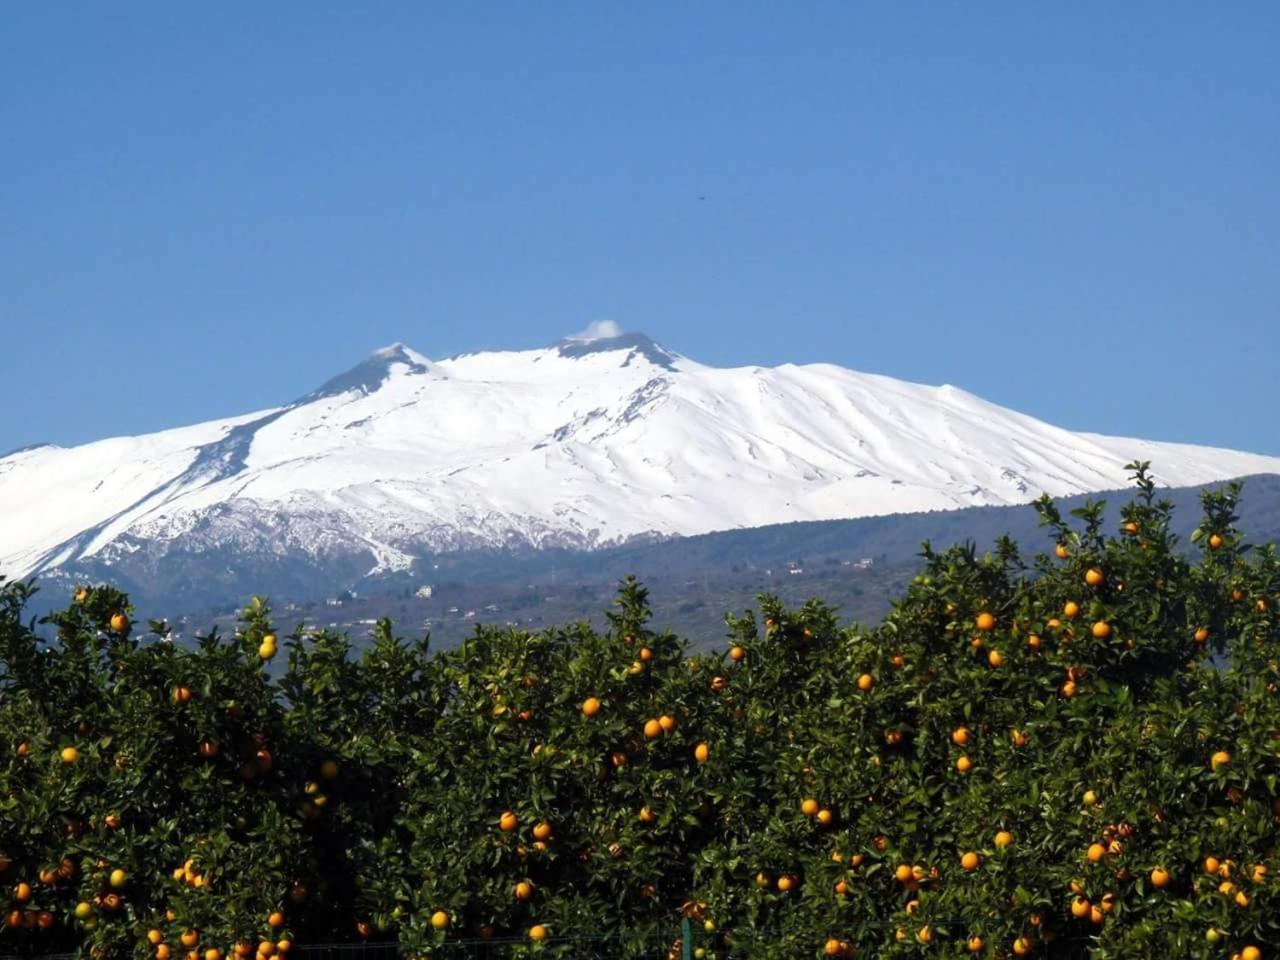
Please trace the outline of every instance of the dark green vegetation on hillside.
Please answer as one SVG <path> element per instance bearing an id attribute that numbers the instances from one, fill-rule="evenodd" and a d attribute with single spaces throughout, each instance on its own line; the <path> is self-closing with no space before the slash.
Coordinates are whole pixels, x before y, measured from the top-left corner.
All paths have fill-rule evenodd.
<path id="1" fill-rule="evenodd" d="M 58 572 L 63 583 L 108 581 L 129 593 L 142 615 L 189 621 L 182 629 L 208 628 L 219 615 L 229 624 L 242 597 L 258 592 L 298 606 L 289 617 L 306 616 L 309 623 L 350 628 L 358 640 L 368 632 L 358 622 L 394 614 L 401 626 L 417 628 L 427 620 L 436 645 L 451 645 L 472 633 L 476 622 L 504 625 L 509 621 L 530 630 L 586 618 L 603 628 L 599 614 L 620 578 L 635 573 L 654 590 L 656 624 L 673 627 L 697 644 L 719 641 L 723 611 L 744 609 L 760 591 L 795 601 L 821 595 L 847 618 L 864 623 L 877 623 L 920 566 L 919 545 L 927 539 L 939 549 L 970 541 L 982 552 L 1007 535 L 1032 552 L 1051 546 L 1033 505 L 1024 505 L 778 525 L 622 546 L 604 550 L 476 551 L 422 556 L 411 572 L 365 577 L 374 561 L 370 555 L 327 558 L 324 566 L 288 553 L 268 557 L 213 551 L 187 555 L 176 549 L 157 557 L 143 547 L 109 565 L 90 560 Z M 1280 476 L 1249 477 L 1241 522 L 1260 542 L 1280 541 Z M 1194 526 L 1201 487 L 1161 491 L 1175 507 L 1173 531 L 1185 538 Z M 323 602 L 354 589 L 362 601 L 334 609 Z M 432 603 L 413 600 L 413 593 L 424 583 L 438 588 Z M 1084 504 L 1085 496 L 1057 500 L 1064 513 Z M 1126 494 L 1099 494 L 1113 502 L 1107 523 Z M 850 568 L 864 558 L 875 561 L 870 573 Z M 805 572 L 794 575 L 785 572 L 792 564 Z"/>
<path id="2" fill-rule="evenodd" d="M 0 954 L 96 948 L 99 956 L 180 957 L 193 949 L 267 956 L 281 941 L 396 940 L 414 957 L 454 937 L 516 937 L 511 956 L 573 956 L 529 937 L 622 930 L 636 939 L 671 930 L 683 912 L 710 926 L 718 957 L 917 956 L 1174 957 L 1254 960 L 1280 950 L 1280 825 L 1280 561 L 1272 548 L 1249 548 L 1237 528 L 1235 488 L 1206 494 L 1190 558 L 1171 534 L 1171 511 L 1138 471 L 1138 497 L 1105 522 L 1101 507 L 1081 507 L 1068 525 L 1050 501 L 1038 506 L 1055 549 L 1026 559 L 1005 539 L 987 556 L 963 546 L 926 554 L 924 568 L 877 629 L 846 628 L 817 600 L 793 609 L 763 597 L 757 614 L 727 621 L 728 644 L 696 657 L 677 636 L 650 630 L 646 591 L 625 581 L 605 629 L 483 630 L 456 650 L 435 654 L 380 625 L 374 644 L 356 657 L 344 637 L 321 631 L 277 639 L 266 603 L 250 603 L 234 637 L 208 637 L 194 650 L 137 636 L 123 595 L 108 587 L 87 588 L 51 620 L 61 642 L 46 648 L 24 619 L 25 586 L 0 587 L 0 843 L 6 918 Z M 285 654 L 278 680 L 263 664 Z"/>

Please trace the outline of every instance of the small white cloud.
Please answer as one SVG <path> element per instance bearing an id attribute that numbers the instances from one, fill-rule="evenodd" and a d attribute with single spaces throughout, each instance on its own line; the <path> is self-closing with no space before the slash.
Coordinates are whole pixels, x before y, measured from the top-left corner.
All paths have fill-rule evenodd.
<path id="1" fill-rule="evenodd" d="M 597 320 L 592 322 L 583 330 L 570 335 L 569 339 L 578 340 L 591 340 L 620 337 L 624 331 L 618 323 L 612 320 Z"/>

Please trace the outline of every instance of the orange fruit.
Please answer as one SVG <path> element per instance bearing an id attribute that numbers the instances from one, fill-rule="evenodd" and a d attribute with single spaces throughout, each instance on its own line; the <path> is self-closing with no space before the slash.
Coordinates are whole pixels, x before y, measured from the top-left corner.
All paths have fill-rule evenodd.
<path id="1" fill-rule="evenodd" d="M 1163 888 L 1168 885 L 1170 878 L 1169 874 L 1164 868 L 1157 867 L 1151 871 L 1150 878 L 1152 885 L 1158 888 Z"/>
<path id="2" fill-rule="evenodd" d="M 14 892 L 14 898 L 17 902 L 22 903 L 28 902 L 31 898 L 32 894 L 32 887 L 27 883 L 21 882 L 16 885 Z"/>
<path id="3" fill-rule="evenodd" d="M 696 762 L 700 763 L 705 763 L 709 758 L 709 746 L 704 742 L 698 744 L 695 748 L 694 754 Z"/>
<path id="4" fill-rule="evenodd" d="M 651 649 L 646 646 L 640 648 L 637 654 L 639 660 L 646 662 L 651 661 L 653 655 Z"/>
<path id="5" fill-rule="evenodd" d="M 1097 639 L 1106 639 L 1110 637 L 1112 632 L 1111 626 L 1105 621 L 1098 621 L 1093 624 L 1092 629 L 1092 635 Z"/>
<path id="6" fill-rule="evenodd" d="M 1089 845 L 1086 853 L 1088 860 L 1095 863 L 1101 861 L 1106 854 L 1106 847 L 1099 843 L 1094 843 Z"/>
<path id="7" fill-rule="evenodd" d="M 973 768 L 973 763 L 967 755 L 962 755 L 955 761 L 955 767 L 957 771 L 963 774 L 968 772 Z"/>
<path id="8" fill-rule="evenodd" d="M 652 823 L 656 820 L 656 816 L 652 810 L 646 806 L 639 811 L 638 817 L 642 823 Z"/>
<path id="9" fill-rule="evenodd" d="M 993 649 L 988 653 L 988 662 L 992 668 L 997 668 L 1003 665 L 1005 661 L 1003 656 L 999 650 Z"/>
<path id="10" fill-rule="evenodd" d="M 977 615 L 975 622 L 977 629 L 984 632 L 988 632 L 994 629 L 996 625 L 996 619 L 991 613 L 984 611 Z"/>
<path id="11" fill-rule="evenodd" d="M 1128 535 L 1136 535 L 1139 531 L 1139 525 L 1133 521 L 1129 521 L 1124 524 L 1122 528 L 1123 532 Z"/>
<path id="12" fill-rule="evenodd" d="M 1210 633 L 1207 628 L 1201 627 L 1195 631 L 1194 637 L 1195 643 L 1205 643 L 1209 637 Z"/>
<path id="13" fill-rule="evenodd" d="M 514 892 L 515 899 L 518 901 L 527 901 L 531 898 L 533 890 L 533 885 L 528 881 L 520 881 L 515 885 Z"/>
<path id="14" fill-rule="evenodd" d="M 155 960 L 170 960 L 171 954 L 170 948 L 165 943 L 156 944 L 155 955 Z"/>
<path id="15" fill-rule="evenodd" d="M 658 719 L 649 719 L 644 725 L 643 731 L 646 738 L 652 739 L 660 737 L 664 731 Z"/>
<path id="16" fill-rule="evenodd" d="M 826 809 L 820 809 L 816 815 L 816 822 L 821 826 L 829 826 L 833 821 L 834 817 L 831 811 Z"/>
<path id="17" fill-rule="evenodd" d="M 164 938 L 163 933 L 157 929 L 150 929 L 146 936 L 149 943 L 154 946 L 163 942 Z"/>
<path id="18" fill-rule="evenodd" d="M 511 832 L 515 830 L 518 825 L 518 818 L 512 811 L 506 811 L 500 815 L 499 826 L 503 832 Z"/>
<path id="19" fill-rule="evenodd" d="M 193 948 L 199 943 L 199 934 L 197 930 L 189 928 L 180 935 L 180 941 L 183 946 L 187 948 Z"/>
<path id="20" fill-rule="evenodd" d="M 1013 835 L 1008 831 L 1003 830 L 996 833 L 994 840 L 995 847 L 1002 849 L 1010 846 L 1013 842 Z"/>
<path id="21" fill-rule="evenodd" d="M 129 618 L 122 613 L 115 613 L 110 620 L 110 624 L 112 631 L 119 633 L 123 633 L 129 628 Z"/>
<path id="22" fill-rule="evenodd" d="M 1069 551 L 1065 544 L 1060 543 L 1055 546 L 1055 553 L 1058 559 L 1067 559 L 1069 555 Z"/>
<path id="23" fill-rule="evenodd" d="M 1232 759 L 1231 754 L 1226 751 L 1217 751 L 1212 756 L 1210 761 L 1212 770 L 1216 770 L 1220 767 L 1229 765 Z"/>
<path id="24" fill-rule="evenodd" d="M 1075 619 L 1078 615 L 1080 611 L 1079 605 L 1073 601 L 1068 601 L 1064 606 L 1063 611 L 1063 615 L 1067 620 Z"/>
<path id="25" fill-rule="evenodd" d="M 667 733 L 671 733 L 676 729 L 677 723 L 676 718 L 672 715 L 662 715 L 659 719 L 659 723 L 663 731 Z"/>
<path id="26" fill-rule="evenodd" d="M 980 865 L 981 861 L 979 855 L 975 852 L 966 852 L 961 856 L 960 861 L 962 868 L 967 871 L 972 871 L 977 869 Z"/>
<path id="27" fill-rule="evenodd" d="M 547 927 L 541 924 L 534 924 L 529 931 L 529 938 L 534 941 L 540 942 L 546 940 L 549 934 Z"/>
<path id="28" fill-rule="evenodd" d="M 535 840 L 544 841 L 548 840 L 552 834 L 552 828 L 549 822 L 543 821 L 535 825 L 532 832 Z"/>
<path id="29" fill-rule="evenodd" d="M 1025 746 L 1029 740 L 1022 731 L 1015 728 L 1010 733 L 1012 743 L 1016 746 Z"/>
<path id="30" fill-rule="evenodd" d="M 857 678 L 857 686 L 860 691 L 867 692 L 873 688 L 874 684 L 874 679 L 871 674 L 864 673 Z"/>
<path id="31" fill-rule="evenodd" d="M 1210 550 L 1216 550 L 1220 549 L 1224 542 L 1222 536 L 1214 532 L 1208 539 L 1208 545 Z"/>
<path id="32" fill-rule="evenodd" d="M 985 943 L 982 937 L 976 934 L 969 937 L 966 942 L 967 949 L 971 953 L 979 953 L 983 950 Z"/>
<path id="33" fill-rule="evenodd" d="M 270 914 L 267 921 L 269 926 L 276 928 L 283 926 L 285 921 L 282 912 L 276 911 Z"/>
<path id="34" fill-rule="evenodd" d="M 900 864 L 895 871 L 895 878 L 902 883 L 909 883 L 913 878 L 913 873 L 911 865 L 907 864 Z"/>
<path id="35" fill-rule="evenodd" d="M 433 928 L 437 930 L 445 930 L 449 925 L 450 919 L 448 914 L 442 910 L 437 910 L 431 916 L 430 921 Z"/>
<path id="36" fill-rule="evenodd" d="M 1071 907 L 1071 912 L 1074 917 L 1082 919 L 1090 915 L 1091 909 L 1091 904 L 1084 896 L 1077 896 L 1072 900 Z"/>
<path id="37" fill-rule="evenodd" d="M 962 726 L 954 729 L 951 734 L 951 739 L 956 745 L 963 746 L 969 742 L 970 738 L 970 730 L 966 727 Z"/>
<path id="38" fill-rule="evenodd" d="M 78 758 L 78 749 L 73 746 L 68 746 L 61 749 L 59 756 L 62 763 L 67 765 L 74 764 Z"/>
<path id="39" fill-rule="evenodd" d="M 745 656 L 745 650 L 740 646 L 735 645 L 729 649 L 729 658 L 735 662 L 739 662 L 743 660 Z"/>
<path id="40" fill-rule="evenodd" d="M 784 875 L 779 877 L 776 884 L 777 888 L 780 892 L 788 892 L 793 888 L 794 884 L 793 878 L 787 875 Z"/>
<path id="41" fill-rule="evenodd" d="M 585 716 L 592 717 L 598 713 L 601 707 L 601 703 L 599 699 L 595 697 L 589 697 L 582 703 L 582 711 Z"/>
<path id="42" fill-rule="evenodd" d="M 1031 943 L 1028 937 L 1024 936 L 1017 937 L 1013 944 L 1013 951 L 1015 955 L 1022 956 L 1027 955 L 1031 950 Z"/>
<path id="43" fill-rule="evenodd" d="M 1242 949 L 1240 955 L 1242 960 L 1261 960 L 1262 956 L 1261 950 L 1257 947 L 1252 945 L 1248 945 Z"/>
<path id="44" fill-rule="evenodd" d="M 811 798 L 807 798 L 801 802 L 801 811 L 805 817 L 812 817 L 816 815 L 819 809 L 819 805 L 817 801 Z"/>
<path id="45" fill-rule="evenodd" d="M 1090 568 L 1086 573 L 1084 578 L 1087 585 L 1092 586 L 1098 586 L 1103 582 L 1104 578 L 1102 571 L 1096 568 Z"/>

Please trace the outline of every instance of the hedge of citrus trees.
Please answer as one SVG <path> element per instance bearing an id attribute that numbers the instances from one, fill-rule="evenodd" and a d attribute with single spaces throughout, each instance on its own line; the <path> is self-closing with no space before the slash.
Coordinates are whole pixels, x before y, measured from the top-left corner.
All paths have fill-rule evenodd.
<path id="1" fill-rule="evenodd" d="M 575 956 L 572 936 L 616 933 L 610 950 L 627 957 L 692 917 L 705 955 L 766 958 L 978 956 L 1239 958 L 1280 957 L 1280 564 L 1272 548 L 1248 548 L 1235 526 L 1236 487 L 1209 494 L 1190 558 L 1173 543 L 1169 511 L 1138 464 L 1136 495 L 1109 536 L 1098 504 L 1065 521 L 1047 499 L 1039 505 L 1057 550 L 1025 561 L 1008 541 L 985 557 L 965 548 L 923 552 L 922 571 L 879 628 L 844 627 L 820 601 L 792 610 L 763 597 L 759 613 L 729 618 L 724 650 L 694 656 L 677 637 L 649 629 L 645 590 L 625 581 L 605 632 L 580 625 L 535 634 L 486 628 L 454 652 L 397 640 L 386 622 L 359 654 L 338 634 L 276 628 L 264 601 L 250 604 L 234 637 L 209 636 L 187 650 L 130 620 L 128 599 L 108 586 L 84 587 L 52 622 L 58 641 L 46 645 L 22 616 L 29 585 L 0 584 L 0 955 L 82 951 L 91 956 L 206 960 L 282 956 L 310 942 L 397 941 L 409 957 L 433 956 L 460 939 L 509 941 L 496 956 Z"/>

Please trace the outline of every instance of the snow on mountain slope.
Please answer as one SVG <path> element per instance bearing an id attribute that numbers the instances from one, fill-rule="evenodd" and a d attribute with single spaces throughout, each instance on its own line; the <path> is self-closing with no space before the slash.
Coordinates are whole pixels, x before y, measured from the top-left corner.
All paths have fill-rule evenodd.
<path id="1" fill-rule="evenodd" d="M 242 551 L 317 558 L 364 553 L 375 570 L 405 569 L 422 552 L 497 546 L 595 547 L 644 534 L 681 535 L 783 522 L 1022 502 L 1044 493 L 1063 495 L 1124 486 L 1128 460 L 1151 459 L 1162 483 L 1194 485 L 1249 473 L 1280 472 L 1280 458 L 1181 445 L 1073 433 L 998 406 L 951 386 L 929 387 L 824 365 L 716 369 L 675 354 L 638 333 L 604 339 L 567 341 L 542 350 L 476 353 L 434 362 L 400 344 L 388 347 L 289 406 L 141 437 L 110 439 L 69 449 L 37 446 L 0 459 L 0 572 L 17 577 L 91 557 L 107 561 L 141 550 Z"/>

